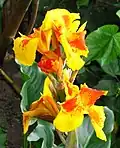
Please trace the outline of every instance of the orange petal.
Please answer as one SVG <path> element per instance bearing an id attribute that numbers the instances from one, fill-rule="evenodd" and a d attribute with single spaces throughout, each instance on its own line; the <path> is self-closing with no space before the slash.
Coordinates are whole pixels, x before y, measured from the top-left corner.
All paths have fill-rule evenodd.
<path id="1" fill-rule="evenodd" d="M 44 31 L 41 29 L 41 27 L 38 29 L 34 29 L 34 33 L 33 36 L 39 38 L 38 49 L 37 50 L 41 53 L 43 54 L 49 51 L 50 49 L 51 38 L 52 34 L 52 30 L 51 29 Z"/>
<path id="2" fill-rule="evenodd" d="M 72 98 L 74 99 L 70 99 L 66 101 L 63 103 L 62 104 L 63 109 L 67 111 L 65 112 L 69 112 L 74 110 L 77 106 L 76 102 L 77 102 L 76 98 Z"/>
<path id="3" fill-rule="evenodd" d="M 42 57 L 39 63 L 38 64 L 38 65 L 41 69 L 43 71 L 46 73 L 56 73 L 60 78 L 62 74 L 62 68 L 63 64 L 62 59 L 53 52 L 51 51 L 50 51 L 48 52 L 43 56 Z"/>
<path id="4" fill-rule="evenodd" d="M 93 105 L 96 101 L 97 100 L 103 95 L 106 95 L 107 93 L 107 91 L 98 90 L 90 88 L 88 88 L 86 84 L 82 85 L 81 84 L 80 94 L 79 94 L 82 101 L 85 107 L 86 105 L 90 106 Z"/>
<path id="5" fill-rule="evenodd" d="M 54 98 L 52 98 L 48 96 L 42 96 L 40 99 L 32 103 L 30 107 L 29 111 L 24 112 L 23 115 L 23 122 L 24 132 L 25 134 L 28 130 L 29 125 L 29 121 L 32 117 L 36 117 L 49 121 L 53 120 L 55 118 L 59 111 L 56 104 L 53 99 Z"/>
<path id="6" fill-rule="evenodd" d="M 77 53 L 78 51 L 79 55 L 83 55 L 83 56 L 87 57 L 88 53 L 89 52 L 87 47 L 85 43 L 85 36 L 86 32 L 84 30 L 83 32 L 75 33 L 71 34 L 69 37 L 68 41 L 70 45 L 73 50 L 73 52 Z"/>

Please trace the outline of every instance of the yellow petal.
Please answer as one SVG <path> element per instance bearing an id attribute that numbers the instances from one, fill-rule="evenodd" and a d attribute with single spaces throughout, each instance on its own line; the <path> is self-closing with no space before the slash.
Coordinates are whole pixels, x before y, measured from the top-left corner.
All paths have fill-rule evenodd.
<path id="1" fill-rule="evenodd" d="M 46 96 L 51 96 L 52 98 L 52 94 L 50 90 L 50 85 L 52 85 L 52 84 L 51 80 L 47 77 L 44 82 L 43 95 Z"/>
<path id="2" fill-rule="evenodd" d="M 97 106 L 93 105 L 95 106 L 91 106 L 89 110 L 89 115 L 91 119 L 91 122 L 95 130 L 96 134 L 96 136 L 102 140 L 107 141 L 106 136 L 103 130 L 102 130 L 104 126 L 105 118 L 104 108 L 101 106 Z"/>
<path id="3" fill-rule="evenodd" d="M 28 130 L 29 125 L 29 121 L 30 119 L 28 115 L 27 117 L 25 113 L 24 113 L 23 114 L 23 129 L 24 135 Z"/>
<path id="4" fill-rule="evenodd" d="M 65 26 L 65 23 L 63 18 L 61 17 L 64 15 L 69 15 L 70 12 L 68 10 L 64 9 L 55 9 L 48 11 L 43 22 L 42 23 L 42 29 L 45 30 L 51 29 L 53 27 L 53 23 L 57 22 L 55 23 L 58 23 L 55 25 Z"/>
<path id="5" fill-rule="evenodd" d="M 64 49 L 65 55 L 66 53 L 66 58 L 68 67 L 72 69 L 73 71 L 78 70 L 83 67 L 84 63 L 85 63 L 82 59 L 81 57 L 80 59 L 80 55 L 79 52 L 74 52 L 70 46 L 70 45 L 67 40 L 65 36 L 63 35 L 61 35 L 61 39 L 60 40 L 62 45 Z"/>
<path id="6" fill-rule="evenodd" d="M 73 71 L 81 69 L 84 65 L 85 63 L 82 59 L 81 57 L 80 59 L 80 56 L 76 54 L 74 54 L 72 55 L 67 58 L 67 63 L 68 67 L 72 69 Z"/>
<path id="7" fill-rule="evenodd" d="M 45 30 L 43 31 L 41 27 L 38 29 L 34 29 L 35 33 L 34 31 L 34 36 L 38 37 L 39 38 L 38 49 L 37 50 L 41 53 L 43 54 L 49 51 L 50 49 L 50 45 L 52 33 L 52 30 L 51 29 L 47 30 Z"/>
<path id="8" fill-rule="evenodd" d="M 74 98 L 77 94 L 78 96 L 79 91 L 79 87 L 76 85 L 74 85 L 68 81 L 64 83 L 65 87 L 66 100 L 67 100 Z"/>
<path id="9" fill-rule="evenodd" d="M 66 112 L 62 110 L 58 113 L 58 114 L 53 123 L 56 128 L 57 129 L 61 131 L 62 132 L 69 132 L 76 129 L 77 128 L 82 124 L 83 120 L 84 117 L 82 113 L 78 111 Z"/>
<path id="10" fill-rule="evenodd" d="M 78 30 L 77 32 L 81 32 L 84 31 L 84 30 L 86 26 L 87 22 L 86 22 L 83 24 L 82 25 Z"/>
<path id="11" fill-rule="evenodd" d="M 80 24 L 80 17 L 79 13 L 70 13 L 71 22 L 69 31 L 72 32 L 76 32 Z"/>
<path id="12" fill-rule="evenodd" d="M 65 68 L 63 71 L 63 79 L 64 81 L 68 81 L 70 78 L 72 72 L 71 69 L 69 69 Z"/>
<path id="13" fill-rule="evenodd" d="M 14 45 L 13 49 L 15 53 L 15 57 L 18 61 L 19 63 L 24 65 L 28 66 L 32 65 L 35 59 L 36 55 L 37 45 L 38 47 L 37 43 L 38 45 L 38 38 L 31 38 L 25 37 L 27 38 L 23 37 L 19 37 L 14 40 Z"/>

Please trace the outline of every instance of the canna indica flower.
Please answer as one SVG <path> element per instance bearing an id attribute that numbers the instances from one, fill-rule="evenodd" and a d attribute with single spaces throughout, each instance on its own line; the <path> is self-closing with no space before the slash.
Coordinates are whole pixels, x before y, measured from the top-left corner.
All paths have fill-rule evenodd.
<path id="1" fill-rule="evenodd" d="M 43 71 L 48 74 L 49 73 L 56 73 L 60 78 L 62 75 L 63 61 L 62 60 L 60 56 L 59 56 L 54 52 L 52 51 L 47 52 L 45 55 L 44 54 L 40 60 L 40 63 L 39 61 L 38 65 L 41 69 Z"/>
<path id="2" fill-rule="evenodd" d="M 42 25 L 41 28 L 44 31 L 51 29 L 52 29 L 57 39 L 63 47 L 66 55 L 66 59 L 68 67 L 72 69 L 74 72 L 74 70 L 78 70 L 83 66 L 85 62 L 83 60 L 80 56 L 85 56 L 85 58 L 88 54 L 88 50 L 86 45 L 85 44 L 85 37 L 86 31 L 84 31 L 84 30 L 86 23 L 82 25 L 79 29 L 78 28 L 80 24 L 79 20 L 80 18 L 80 17 L 78 13 L 71 13 L 68 11 L 64 9 L 56 9 L 48 11 L 46 15 Z M 77 30 L 78 29 L 78 32 Z"/>
<path id="3" fill-rule="evenodd" d="M 20 34 L 22 36 L 17 38 L 14 40 L 14 45 L 13 49 L 15 54 L 15 56 L 19 63 L 27 66 L 31 66 L 33 63 L 35 59 L 36 55 L 36 50 L 41 53 L 43 54 L 49 51 L 50 49 L 50 44 L 51 40 L 52 30 L 48 30 L 43 32 L 41 29 L 42 28 L 37 28 L 39 29 L 34 29 L 34 33 L 30 34 L 32 35 L 27 36 Z"/>
<path id="4" fill-rule="evenodd" d="M 14 41 L 14 45 L 13 49 L 15 54 L 15 56 L 19 63 L 27 66 L 31 66 L 33 63 L 35 59 L 36 55 L 37 45 L 39 41 L 39 39 L 37 38 L 33 38 L 30 36 L 25 36 L 21 34 L 21 37 L 16 38 Z"/>
<path id="5" fill-rule="evenodd" d="M 24 135 L 28 130 L 29 126 L 29 122 L 31 118 L 35 117 L 46 120 L 52 122 L 54 118 L 55 118 L 59 111 L 57 106 L 54 100 L 53 99 L 51 92 L 49 88 L 49 86 L 51 83 L 51 82 L 47 77 L 44 84 L 44 87 L 43 94 L 40 98 L 40 99 L 32 103 L 30 107 L 29 111 L 23 112 L 23 121 Z"/>
<path id="6" fill-rule="evenodd" d="M 42 27 L 37 28 L 39 29 L 34 29 L 34 33 L 31 35 L 35 38 L 39 38 L 38 46 L 37 47 L 37 51 L 41 53 L 42 54 L 44 54 L 50 50 L 50 46 L 52 33 L 52 30 L 49 29 L 44 31 L 40 28 Z"/>
<path id="7" fill-rule="evenodd" d="M 94 89 L 88 88 L 86 84 L 81 85 L 81 88 L 78 92 L 78 87 L 74 85 L 69 82 L 65 87 L 66 91 L 65 89 L 67 99 L 65 102 L 61 103 L 61 109 L 54 121 L 53 123 L 57 129 L 61 131 L 62 132 L 69 132 L 76 129 L 78 127 L 82 124 L 84 117 L 85 114 L 88 114 L 91 120 L 91 122 L 95 130 L 97 137 L 101 139 L 106 141 L 106 137 L 102 129 L 103 129 L 105 120 L 105 115 L 103 106 L 98 106 L 94 105 L 97 99 L 99 99 L 100 96 L 108 94 L 107 93 L 107 91 L 103 91 Z M 73 90 L 77 89 L 76 90 L 76 91 Z"/>

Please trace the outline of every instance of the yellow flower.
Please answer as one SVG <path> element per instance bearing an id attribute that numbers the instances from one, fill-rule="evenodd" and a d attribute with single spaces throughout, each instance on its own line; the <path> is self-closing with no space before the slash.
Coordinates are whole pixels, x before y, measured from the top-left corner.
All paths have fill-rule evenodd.
<path id="1" fill-rule="evenodd" d="M 44 54 L 50 50 L 50 46 L 52 33 L 52 30 L 48 29 L 49 30 L 45 30 L 43 31 L 40 26 L 38 29 L 34 29 L 34 34 L 33 32 L 32 37 L 37 38 L 39 38 L 38 46 L 37 51 L 41 53 L 42 54 Z"/>
<path id="2" fill-rule="evenodd" d="M 26 36 L 22 35 L 22 36 L 15 39 L 14 41 L 14 45 L 13 49 L 15 53 L 15 57 L 18 61 L 19 63 L 24 65 L 28 66 L 32 65 L 35 59 L 36 55 L 37 46 L 39 39 L 37 38 L 33 38 L 30 36 Z"/>
<path id="3" fill-rule="evenodd" d="M 54 118 L 55 118 L 58 113 L 59 110 L 58 109 L 56 104 L 53 99 L 50 89 L 49 88 L 49 84 L 50 86 L 51 82 L 47 77 L 44 84 L 44 87 L 43 94 L 40 98 L 40 99 L 32 103 L 30 107 L 29 111 L 23 112 L 23 120 L 24 134 L 28 131 L 29 123 L 29 122 L 32 117 L 36 117 L 42 119 L 52 122 Z"/>
<path id="4" fill-rule="evenodd" d="M 41 53 L 43 54 L 49 51 L 50 49 L 50 44 L 51 40 L 52 30 L 48 30 L 43 32 L 41 29 L 42 28 L 37 28 L 39 29 L 34 29 L 34 33 L 30 34 L 32 35 L 27 36 L 20 34 L 22 36 L 17 38 L 14 40 L 14 45 L 13 49 L 15 54 L 15 58 L 19 61 L 18 62 L 24 65 L 28 66 L 32 65 L 35 59 L 36 55 L 36 50 Z"/>
<path id="5" fill-rule="evenodd" d="M 94 105 L 97 99 L 99 99 L 100 96 L 108 94 L 107 93 L 107 91 L 103 91 L 94 89 L 88 88 L 86 84 L 82 85 L 81 84 L 81 88 L 78 93 L 78 87 L 70 83 L 69 83 L 64 87 L 68 87 L 64 89 L 66 89 L 66 96 L 67 100 L 65 102 L 61 103 L 61 109 L 54 121 L 53 123 L 57 129 L 61 131 L 62 132 L 69 132 L 76 129 L 78 127 L 82 124 L 84 118 L 84 114 L 88 114 L 91 120 L 91 122 L 95 130 L 97 137 L 101 139 L 106 141 L 106 137 L 102 129 L 103 129 L 105 120 L 105 116 L 104 109 L 102 106 L 98 106 Z M 76 92 L 74 91 L 75 89 L 76 87 Z"/>
<path id="6" fill-rule="evenodd" d="M 71 13 L 68 11 L 64 9 L 56 9 L 48 11 L 42 24 L 41 29 L 44 31 L 52 29 L 58 41 L 60 42 L 64 49 L 65 55 L 66 53 L 66 58 L 68 67 L 72 69 L 74 72 L 74 70 L 78 70 L 83 66 L 85 62 L 83 60 L 80 56 L 85 56 L 85 58 L 88 54 L 88 50 L 86 45 L 85 44 L 85 37 L 86 31 L 84 31 L 84 29 L 86 25 L 86 23 L 83 24 L 79 29 L 78 28 L 79 27 L 80 23 L 79 18 L 80 20 L 80 17 L 78 13 Z M 77 28 L 79 30 L 77 32 Z"/>

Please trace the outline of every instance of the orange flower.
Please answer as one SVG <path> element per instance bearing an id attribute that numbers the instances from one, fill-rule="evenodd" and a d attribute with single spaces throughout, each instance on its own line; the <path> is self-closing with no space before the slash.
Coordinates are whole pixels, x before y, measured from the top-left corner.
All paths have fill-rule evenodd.
<path id="1" fill-rule="evenodd" d="M 37 49 L 39 53 L 40 52 L 42 54 L 44 54 L 50 50 L 50 46 L 52 33 L 52 30 L 48 29 L 50 30 L 45 30 L 44 32 L 41 28 L 41 27 L 37 29 L 34 29 L 34 34 L 33 32 L 32 37 L 33 37 L 37 38 L 35 37 L 39 38 L 38 47 Z"/>
<path id="2" fill-rule="evenodd" d="M 59 111 L 55 102 L 53 99 L 51 92 L 49 88 L 49 86 L 51 83 L 51 82 L 47 77 L 44 84 L 44 87 L 43 94 L 40 98 L 40 99 L 32 103 L 30 107 L 29 111 L 23 112 L 23 120 L 24 134 L 28 131 L 29 123 L 30 119 L 34 117 L 35 117 L 46 120 L 52 122 L 54 118 L 55 118 Z"/>
<path id="3" fill-rule="evenodd" d="M 55 53 L 52 51 L 47 52 L 45 55 L 43 55 L 39 63 L 38 64 L 38 65 L 41 69 L 43 71 L 46 73 L 56 73 L 60 78 L 62 74 L 62 70 L 63 62 L 61 58 L 62 57 L 60 57 Z"/>
<path id="4" fill-rule="evenodd" d="M 65 102 L 61 103 L 61 109 L 54 121 L 54 124 L 56 128 L 63 132 L 68 132 L 74 130 L 82 124 L 84 118 L 84 114 L 88 114 L 91 119 L 91 122 L 95 130 L 97 137 L 101 139 L 106 141 L 106 137 L 102 129 L 103 129 L 105 120 L 104 108 L 102 106 L 98 106 L 94 105 L 97 99 L 99 99 L 100 96 L 108 94 L 107 93 L 107 91 L 103 91 L 94 89 L 88 88 L 86 84 L 82 85 L 81 84 L 81 88 L 78 93 L 78 87 L 74 85 L 69 82 L 65 87 L 66 98 L 67 98 Z M 76 91 L 73 90 L 77 89 L 76 90 Z"/>
<path id="5" fill-rule="evenodd" d="M 83 60 L 80 56 L 85 56 L 85 58 L 88 54 L 88 50 L 86 45 L 85 44 L 85 37 L 86 31 L 84 31 L 84 29 L 86 25 L 86 23 L 83 24 L 79 29 L 78 28 L 79 26 L 80 22 L 79 21 L 80 17 L 78 13 L 71 13 L 68 11 L 64 9 L 56 9 L 48 11 L 46 15 L 42 25 L 41 28 L 44 31 L 51 29 L 54 33 L 58 41 L 60 42 L 64 49 L 64 51 L 66 55 L 66 59 L 68 67 L 72 69 L 74 72 L 74 70 L 78 70 L 83 66 L 85 62 Z M 77 29 L 79 30 L 77 32 Z"/>

